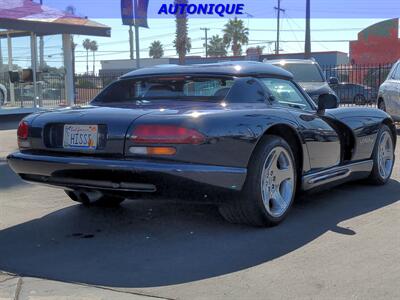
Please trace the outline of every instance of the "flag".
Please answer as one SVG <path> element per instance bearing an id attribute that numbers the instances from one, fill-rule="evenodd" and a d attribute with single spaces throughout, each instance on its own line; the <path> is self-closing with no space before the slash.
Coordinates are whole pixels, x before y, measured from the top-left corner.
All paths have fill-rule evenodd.
<path id="1" fill-rule="evenodd" d="M 131 0 L 121 0 L 121 16 L 123 25 L 134 25 L 133 5 L 133 1 Z"/>
<path id="2" fill-rule="evenodd" d="M 121 0 L 121 13 L 122 21 L 123 25 L 136 25 L 140 27 L 144 27 L 148 28 L 147 20 L 148 0 Z"/>
<path id="3" fill-rule="evenodd" d="M 142 27 L 148 28 L 147 17 L 147 15 L 149 0 L 134 0 L 135 2 L 135 25 Z"/>

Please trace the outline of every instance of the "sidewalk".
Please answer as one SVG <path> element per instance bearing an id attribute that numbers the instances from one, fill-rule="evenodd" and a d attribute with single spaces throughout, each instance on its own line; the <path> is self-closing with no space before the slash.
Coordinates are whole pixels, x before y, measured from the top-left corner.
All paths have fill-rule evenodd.
<path id="1" fill-rule="evenodd" d="M 69 299 L 79 300 L 98 299 L 119 299 L 123 300 L 128 299 L 132 300 L 159 299 L 165 299 L 124 291 L 120 291 L 110 288 L 93 286 L 69 283 L 65 283 L 30 277 L 21 277 L 10 274 L 0 272 L 0 300 L 18 300 L 33 299 L 37 300 L 42 299 L 60 299 L 64 300 Z"/>

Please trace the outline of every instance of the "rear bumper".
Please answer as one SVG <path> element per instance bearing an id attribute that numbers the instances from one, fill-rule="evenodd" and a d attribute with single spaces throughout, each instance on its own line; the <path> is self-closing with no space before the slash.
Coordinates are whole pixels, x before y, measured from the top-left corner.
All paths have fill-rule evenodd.
<path id="1" fill-rule="evenodd" d="M 74 189 L 84 188 L 126 192 L 153 192 L 167 186 L 172 189 L 179 190 L 192 184 L 199 186 L 219 188 L 236 191 L 241 190 L 245 181 L 247 172 L 246 168 L 215 166 L 184 163 L 155 162 L 146 160 L 104 159 L 89 157 L 81 157 L 42 155 L 28 153 L 14 152 L 7 157 L 8 163 L 14 171 L 27 181 Z"/>

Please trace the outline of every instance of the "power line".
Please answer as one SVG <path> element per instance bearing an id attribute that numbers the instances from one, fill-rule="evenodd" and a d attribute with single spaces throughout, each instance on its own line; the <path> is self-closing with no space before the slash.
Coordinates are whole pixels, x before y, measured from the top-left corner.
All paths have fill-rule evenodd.
<path id="1" fill-rule="evenodd" d="M 316 29 L 311 29 L 311 32 L 334 32 L 353 31 L 359 31 L 365 29 L 363 28 L 320 28 Z M 249 31 L 258 32 L 276 32 L 276 29 L 266 29 L 256 28 L 254 29 L 249 29 Z M 280 29 L 280 32 L 303 32 L 306 30 L 304 29 L 298 28 L 300 29 Z M 221 28 L 210 28 L 210 29 L 214 30 L 218 30 Z M 287 16 L 286 13 L 285 16 Z"/>

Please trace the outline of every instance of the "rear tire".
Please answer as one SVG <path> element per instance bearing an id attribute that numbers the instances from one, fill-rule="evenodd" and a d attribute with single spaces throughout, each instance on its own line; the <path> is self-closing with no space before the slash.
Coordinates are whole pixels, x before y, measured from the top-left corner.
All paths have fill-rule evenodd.
<path id="1" fill-rule="evenodd" d="M 376 141 L 372 158 L 373 160 L 373 168 L 369 177 L 369 183 L 376 185 L 385 185 L 390 178 L 393 169 L 395 156 L 394 153 L 394 146 L 392 133 L 387 125 L 382 125 L 378 133 Z"/>
<path id="2" fill-rule="evenodd" d="M 354 98 L 353 100 L 354 104 L 359 105 L 365 105 L 366 103 L 366 98 L 363 96 L 365 95 L 357 94 Z"/>
<path id="3" fill-rule="evenodd" d="M 221 204 L 219 208 L 220 213 L 228 222 L 244 224 L 262 227 L 276 225 L 283 221 L 289 211 L 295 196 L 297 177 L 296 166 L 296 162 L 291 148 L 285 140 L 278 136 L 272 135 L 266 135 L 261 142 L 253 154 L 248 169 L 248 173 L 246 181 L 242 191 L 237 195 Z"/>
<path id="4" fill-rule="evenodd" d="M 108 195 L 102 195 L 98 197 L 95 198 L 97 199 L 90 199 L 90 198 L 86 192 L 75 191 L 71 191 L 65 190 L 66 194 L 74 201 L 83 204 L 84 206 L 111 207 L 116 207 L 120 205 L 125 199 L 123 197 Z"/>

